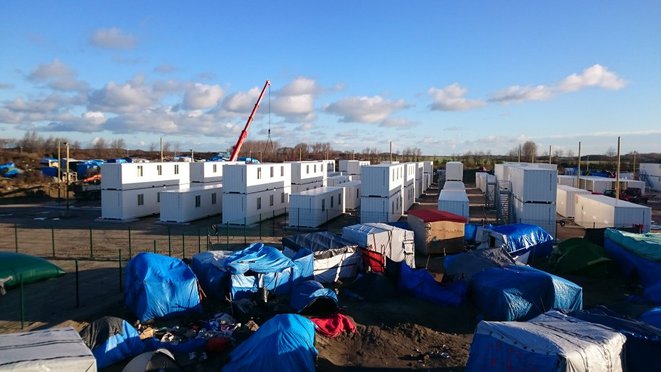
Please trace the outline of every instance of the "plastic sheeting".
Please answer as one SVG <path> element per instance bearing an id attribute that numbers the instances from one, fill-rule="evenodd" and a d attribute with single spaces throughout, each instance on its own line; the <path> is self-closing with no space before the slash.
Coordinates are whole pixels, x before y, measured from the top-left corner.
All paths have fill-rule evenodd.
<path id="1" fill-rule="evenodd" d="M 0 287 L 3 282 L 6 287 L 16 286 L 20 284 L 20 278 L 22 277 L 24 283 L 31 283 L 66 274 L 60 267 L 44 259 L 37 257 L 25 254 L 10 252 L 0 252 L 0 279 L 9 279 L 5 281 L 0 280 Z"/>
<path id="2" fill-rule="evenodd" d="M 281 251 L 274 247 L 264 245 L 263 243 L 254 243 L 246 248 L 231 255 L 225 259 L 224 268 L 232 274 L 244 274 L 249 270 L 256 273 L 269 273 L 277 271 L 281 271 L 285 269 L 293 266 L 292 260 L 285 256 Z"/>
<path id="3" fill-rule="evenodd" d="M 640 320 L 660 329 L 661 329 L 661 307 L 657 307 L 647 311 L 640 316 Z"/>
<path id="4" fill-rule="evenodd" d="M 469 281 L 476 274 L 489 268 L 506 266 L 515 264 L 514 259 L 505 251 L 499 248 L 491 248 L 489 249 L 478 249 L 445 257 L 444 262 L 444 275 L 453 279 L 462 279 Z"/>
<path id="5" fill-rule="evenodd" d="M 215 299 L 224 299 L 227 289 L 227 279 L 229 275 L 224 266 L 224 260 L 234 252 L 228 251 L 208 251 L 199 253 L 193 256 L 191 263 L 191 268 L 195 274 L 206 295 Z"/>
<path id="6" fill-rule="evenodd" d="M 445 284 L 440 284 L 436 282 L 431 274 L 426 269 L 411 269 L 404 261 L 400 265 L 400 275 L 398 285 L 400 289 L 402 289 L 416 297 L 441 305 L 459 306 L 463 303 L 466 297 L 467 289 L 466 281 L 460 280 Z"/>
<path id="7" fill-rule="evenodd" d="M 628 251 L 648 260 L 661 263 L 661 233 L 651 233 L 639 234 L 622 231 L 614 229 L 607 229 L 605 232 L 605 238 L 613 241 L 617 243 Z"/>
<path id="8" fill-rule="evenodd" d="M 626 363 L 627 371 L 632 372 L 645 372 L 650 370 L 658 361 L 658 354 L 661 350 L 661 330 L 644 322 L 626 318 L 619 314 L 604 307 L 599 307 L 588 310 L 574 311 L 567 315 L 589 322 L 599 324 L 606 326 L 625 335 L 627 340 L 625 345 L 626 355 Z"/>
<path id="9" fill-rule="evenodd" d="M 221 369 L 226 372 L 261 371 L 279 372 L 300 371 L 314 371 L 316 358 L 318 353 L 314 345 L 315 328 L 312 321 L 299 315 L 291 314 L 283 314 L 275 316 L 266 322 L 251 336 L 230 353 L 229 357 L 230 361 Z"/>
<path id="10" fill-rule="evenodd" d="M 81 331 L 80 335 L 92 352 L 97 361 L 98 368 L 101 369 L 121 361 L 137 355 L 144 351 L 144 346 L 136 329 L 123 319 L 114 317 L 107 316 L 96 320 L 91 323 Z"/>
<path id="11" fill-rule="evenodd" d="M 606 277 L 613 271 L 614 263 L 611 259 L 607 258 L 604 248 L 582 238 L 571 238 L 561 242 L 558 246 L 558 256 L 552 259 L 554 272 L 561 274 L 572 274 L 589 276 L 594 277 Z"/>
<path id="12" fill-rule="evenodd" d="M 129 261 L 125 270 L 124 300 L 126 305 L 136 316 L 143 323 L 157 318 L 174 316 L 188 312 L 201 310 L 197 281 L 195 275 L 189 267 L 179 259 L 151 253 L 142 252 Z"/>
<path id="13" fill-rule="evenodd" d="M 585 371 L 622 371 L 625 357 L 623 350 L 626 337 L 604 326 L 587 322 L 553 311 L 526 322 L 489 322 L 483 321 L 479 323 L 472 341 L 466 371 L 510 371 L 515 370 L 545 372 L 570 371 L 574 372 Z"/>
<path id="14" fill-rule="evenodd" d="M 344 227 L 342 231 L 342 237 L 365 249 L 375 252 L 388 258 L 396 262 L 405 262 L 411 267 L 415 267 L 414 240 L 414 232 L 409 230 L 399 228 L 381 223 L 368 223 L 349 226 Z M 384 271 L 382 269 L 375 271 Z"/>
<path id="15" fill-rule="evenodd" d="M 520 256 L 530 252 L 530 256 L 535 258 L 548 257 L 552 251 L 554 238 L 545 231 L 540 226 L 525 224 L 511 224 L 507 225 L 489 226 L 488 229 L 502 235 L 504 239 L 504 247 L 508 253 L 514 257 Z"/>
<path id="16" fill-rule="evenodd" d="M 328 313 L 337 311 L 338 307 L 338 299 L 336 293 L 331 289 L 326 288 L 320 283 L 314 280 L 307 280 L 294 287 L 291 294 L 290 301 L 290 307 L 298 313 L 303 313 L 314 306 L 318 312 L 324 312 Z"/>
<path id="17" fill-rule="evenodd" d="M 528 320 L 551 309 L 562 309 L 570 311 L 582 309 L 582 288 L 567 280 L 528 266 L 515 266 L 511 265 L 501 268 L 491 268 L 474 275 L 470 283 L 470 296 L 486 320 L 510 321 L 515 320 Z"/>

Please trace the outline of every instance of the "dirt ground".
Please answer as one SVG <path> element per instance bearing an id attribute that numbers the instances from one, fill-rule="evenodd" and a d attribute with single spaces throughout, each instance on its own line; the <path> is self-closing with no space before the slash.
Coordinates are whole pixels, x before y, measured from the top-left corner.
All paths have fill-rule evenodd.
<path id="1" fill-rule="evenodd" d="M 0 334 L 20 331 L 23 317 L 23 330 L 29 330 L 69 325 L 80 330 L 90 321 L 104 315 L 113 315 L 132 319 L 123 304 L 119 261 L 114 258 L 118 248 L 129 243 L 126 233 L 128 225 L 135 233 L 132 241 L 134 252 L 152 249 L 152 242 L 156 240 L 159 253 L 164 253 L 168 244 L 164 226 L 156 224 L 153 218 L 143 219 L 126 224 L 102 224 L 96 220 L 101 212 L 92 205 L 76 205 L 70 218 L 62 218 L 62 206 L 16 205 L 1 205 L 0 210 L 0 250 L 15 251 L 14 229 L 19 228 L 19 251 L 51 258 L 68 273 L 60 278 L 25 286 L 23 300 L 17 287 L 10 289 L 7 295 L 0 297 Z M 400 293 L 372 300 L 357 299 L 349 284 L 339 288 L 339 297 L 343 312 L 353 318 L 358 332 L 333 339 L 317 335 L 315 343 L 319 352 L 318 367 L 319 371 L 400 369 L 463 370 L 466 364 L 474 330 L 478 322 L 478 315 L 470 303 L 457 307 L 438 306 Z M 626 295 L 632 291 L 618 276 L 604 280 L 594 280 L 577 277 L 567 277 L 584 287 L 584 307 L 604 304 L 634 317 L 645 309 L 626 301 Z M 181 231 L 205 230 L 214 220 L 205 220 L 189 226 L 172 226 L 170 247 L 175 247 L 173 255 L 189 257 L 199 249 L 206 249 L 206 233 L 201 241 L 192 233 L 182 240 Z M 483 198 L 475 188 L 468 188 L 472 221 L 493 222 L 494 213 L 484 208 Z M 294 233 L 281 228 L 281 223 L 268 222 L 260 229 L 261 239 L 276 245 L 282 235 Z M 212 237 L 212 247 L 239 249 L 243 247 L 242 237 L 233 237 L 224 242 L 222 237 Z M 583 235 L 584 230 L 576 225 L 558 226 L 558 236 L 560 240 Z M 433 187 L 413 208 L 435 208 L 438 190 Z M 329 230 L 336 231 L 344 225 L 356 222 L 356 216 L 347 216 L 330 223 Z M 89 224 L 99 228 L 94 232 L 95 259 L 88 258 L 90 244 L 87 236 Z M 661 199 L 653 200 L 653 221 L 661 223 Z M 79 294 L 76 302 L 75 261 L 66 257 L 79 257 Z M 56 254 L 52 255 L 52 239 L 50 227 L 53 223 L 57 225 Z M 191 366 L 189 370 L 217 370 L 217 360 L 204 366 Z M 66 229 L 77 234 L 74 239 L 60 231 Z M 424 265 L 425 258 L 417 257 L 418 266 Z M 257 240 L 257 231 L 253 228 L 251 237 Z M 121 366 L 113 366 L 107 370 L 121 370 Z M 21 316 L 21 301 L 25 306 Z"/>

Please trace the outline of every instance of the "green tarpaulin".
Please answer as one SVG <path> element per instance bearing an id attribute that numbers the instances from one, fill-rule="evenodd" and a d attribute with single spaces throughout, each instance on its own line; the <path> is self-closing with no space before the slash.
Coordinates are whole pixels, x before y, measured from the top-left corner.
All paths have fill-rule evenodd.
<path id="1" fill-rule="evenodd" d="M 44 259 L 37 257 L 19 253 L 7 252 L 0 252 L 0 283 L 4 283 L 5 288 L 21 284 L 20 283 L 21 276 L 24 283 L 31 283 L 62 275 L 65 273 L 60 267 Z"/>
<path id="2" fill-rule="evenodd" d="M 605 237 L 615 242 L 626 250 L 650 261 L 661 262 L 661 233 L 651 233 L 639 234 L 626 232 L 613 229 L 607 229 L 605 233 Z"/>
<path id="3" fill-rule="evenodd" d="M 581 238 L 572 238 L 561 242 L 558 246 L 558 250 L 553 268 L 555 273 L 560 274 L 572 274 L 599 277 L 605 277 L 610 273 L 613 267 L 613 261 L 607 257 L 604 248 L 585 239 Z"/>

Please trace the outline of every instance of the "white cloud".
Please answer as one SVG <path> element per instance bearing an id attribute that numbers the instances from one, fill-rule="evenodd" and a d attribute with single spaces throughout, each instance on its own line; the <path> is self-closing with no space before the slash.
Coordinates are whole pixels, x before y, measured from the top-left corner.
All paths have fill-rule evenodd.
<path id="1" fill-rule="evenodd" d="M 534 101 L 546 100 L 550 98 L 554 95 L 553 89 L 544 85 L 532 86 L 521 86 L 515 85 L 499 91 L 494 94 L 489 101 L 502 102 L 511 102 Z"/>
<path id="2" fill-rule="evenodd" d="M 285 96 L 306 95 L 313 95 L 318 93 L 322 90 L 318 85 L 315 80 L 305 77 L 298 77 L 277 92 L 277 95 Z"/>
<path id="3" fill-rule="evenodd" d="M 271 102 L 271 111 L 289 121 L 299 122 L 311 122 L 316 118 L 314 106 L 315 99 L 323 90 L 313 79 L 305 77 L 298 77 L 274 94 L 275 96 Z"/>
<path id="4" fill-rule="evenodd" d="M 93 45 L 97 47 L 112 49 L 132 49 L 136 44 L 136 38 L 116 27 L 101 29 L 94 31 L 90 37 L 89 42 Z"/>
<path id="5" fill-rule="evenodd" d="M 46 82 L 51 89 L 62 91 L 77 91 L 82 92 L 86 91 L 88 87 L 87 83 L 76 79 L 76 73 L 68 66 L 59 60 L 55 59 L 51 63 L 39 65 L 28 74 L 27 79 L 32 82 Z"/>
<path id="6" fill-rule="evenodd" d="M 185 93 L 182 104 L 185 109 L 191 109 L 193 110 L 210 108 L 218 104 L 223 95 L 223 91 L 219 85 L 209 85 L 196 83 L 188 87 Z"/>
<path id="7" fill-rule="evenodd" d="M 432 87 L 428 90 L 428 94 L 432 97 L 434 102 L 430 105 L 431 110 L 450 111 L 465 111 L 486 105 L 484 101 L 478 100 L 471 100 L 464 97 L 468 90 L 457 83 L 453 83 L 441 89 Z"/>
<path id="8" fill-rule="evenodd" d="M 395 111 L 408 107 L 404 100 L 389 101 L 379 96 L 375 96 L 369 97 L 364 96 L 360 97 L 350 97 L 342 99 L 327 106 L 325 110 L 330 113 L 341 116 L 341 121 L 346 122 L 375 123 L 383 122 Z"/>
<path id="9" fill-rule="evenodd" d="M 112 81 L 108 83 L 101 89 L 93 91 L 89 98 L 90 110 L 115 113 L 124 113 L 141 111 L 146 109 L 155 104 L 157 100 L 150 86 L 145 85 L 141 78 L 137 78 L 124 84 L 118 84 Z"/>
<path id="10" fill-rule="evenodd" d="M 261 91 L 260 88 L 255 87 L 246 92 L 239 92 L 232 94 L 227 97 L 223 103 L 223 108 L 228 111 L 236 113 L 249 113 L 252 109 Z"/>
<path id="11" fill-rule="evenodd" d="M 104 114 L 100 112 L 85 112 L 79 117 L 73 116 L 56 121 L 51 122 L 47 125 L 46 130 L 51 131 L 72 131 L 90 133 L 98 131 L 102 129 L 102 126 L 107 120 Z"/>
<path id="12" fill-rule="evenodd" d="M 406 119 L 398 118 L 387 118 L 379 125 L 383 127 L 396 128 L 408 128 L 416 124 Z"/>

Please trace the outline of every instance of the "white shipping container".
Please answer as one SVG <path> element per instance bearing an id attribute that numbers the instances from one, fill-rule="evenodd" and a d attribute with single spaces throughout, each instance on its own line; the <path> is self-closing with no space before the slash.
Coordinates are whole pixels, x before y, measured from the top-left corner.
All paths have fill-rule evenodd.
<path id="1" fill-rule="evenodd" d="M 504 175 L 505 164 L 499 163 L 501 164 L 495 164 L 494 167 L 494 176 L 499 180 L 505 180 Z"/>
<path id="2" fill-rule="evenodd" d="M 521 223 L 539 226 L 552 236 L 556 237 L 556 208 L 555 204 L 536 203 L 524 202 L 515 198 L 513 200 L 513 205 L 514 215 L 516 223 Z"/>
<path id="3" fill-rule="evenodd" d="M 415 190 L 416 194 L 416 198 L 419 198 L 423 193 L 425 189 L 424 186 L 424 162 L 417 162 L 416 165 L 416 179 L 415 181 L 416 185 Z"/>
<path id="4" fill-rule="evenodd" d="M 439 193 L 438 204 L 438 210 L 445 211 L 459 215 L 464 217 L 469 218 L 469 200 L 464 190 L 448 190 L 444 189 Z"/>
<path id="5" fill-rule="evenodd" d="M 160 199 L 159 192 L 169 190 L 178 189 L 180 186 L 167 186 L 163 187 L 153 187 L 141 189 L 117 190 L 101 190 L 101 215 L 102 219 L 117 220 L 127 220 L 159 214 L 160 208 Z"/>
<path id="6" fill-rule="evenodd" d="M 433 173 L 433 161 L 423 161 L 422 164 L 423 162 L 424 173 Z"/>
<path id="7" fill-rule="evenodd" d="M 231 193 L 225 192 L 225 185 L 223 185 L 222 220 L 223 224 L 248 225 L 263 221 L 285 213 L 289 205 L 289 197 L 291 193 L 291 187 L 275 189 L 271 189 L 249 194 Z"/>
<path id="8" fill-rule="evenodd" d="M 404 185 L 414 185 L 416 177 L 417 163 L 405 163 L 403 164 L 404 168 Z"/>
<path id="9" fill-rule="evenodd" d="M 223 193 L 236 193 L 247 194 L 260 192 L 268 190 L 287 188 L 291 186 L 291 163 L 264 163 L 262 164 L 234 164 L 224 166 L 223 171 L 224 175 L 223 180 Z"/>
<path id="10" fill-rule="evenodd" d="M 327 159 L 322 161 L 325 163 L 325 168 L 327 172 L 336 172 L 335 160 L 333 159 Z"/>
<path id="11" fill-rule="evenodd" d="M 514 196 L 524 202 L 555 202 L 557 187 L 557 171 L 551 169 L 547 169 L 525 166 L 527 167 L 510 167 L 510 179 L 512 186 L 512 192 Z"/>
<path id="12" fill-rule="evenodd" d="M 411 208 L 415 201 L 415 185 L 413 184 L 409 184 L 404 187 L 403 192 L 403 211 L 406 211 Z"/>
<path id="13" fill-rule="evenodd" d="M 651 185 L 651 190 L 661 191 L 661 164 L 653 163 L 641 163 L 639 166 L 639 174 L 641 180 L 647 180 L 648 184 Z"/>
<path id="14" fill-rule="evenodd" d="M 463 163 L 456 161 L 446 162 L 446 171 L 445 176 L 446 180 L 455 181 L 463 181 Z"/>
<path id="15" fill-rule="evenodd" d="M 298 193 L 310 190 L 312 190 L 320 188 L 325 187 L 323 181 L 316 181 L 314 182 L 302 184 L 291 184 L 291 192 L 294 193 Z"/>
<path id="16" fill-rule="evenodd" d="M 330 175 L 326 180 L 326 186 L 337 186 L 344 183 L 349 182 L 351 181 L 351 177 L 346 175 L 338 175 L 330 177 Z"/>
<path id="17" fill-rule="evenodd" d="M 578 180 L 577 176 L 571 175 L 558 175 L 558 182 L 557 180 L 558 185 L 564 185 L 578 188 L 577 178 Z"/>
<path id="18" fill-rule="evenodd" d="M 223 174 L 223 166 L 231 164 L 243 164 L 243 162 L 208 161 L 203 162 L 196 162 L 190 163 L 190 183 L 218 183 L 222 182 Z"/>
<path id="19" fill-rule="evenodd" d="M 612 178 L 591 176 L 581 176 L 579 180 L 579 188 L 591 191 L 595 193 L 603 194 L 606 190 L 610 190 L 614 188 L 614 179 Z"/>
<path id="20" fill-rule="evenodd" d="M 575 194 L 576 201 L 575 210 L 575 221 L 578 225 L 588 228 L 629 227 L 640 225 L 643 232 L 649 232 L 651 227 L 651 208 L 602 195 L 586 194 Z"/>
<path id="21" fill-rule="evenodd" d="M 465 190 L 465 185 L 463 182 L 459 181 L 445 181 L 444 185 L 442 190 Z"/>
<path id="22" fill-rule="evenodd" d="M 620 179 L 620 190 L 623 191 L 629 188 L 634 189 L 639 189 L 642 195 L 646 194 L 645 193 L 645 185 L 644 181 L 632 180 L 626 180 Z"/>
<path id="23" fill-rule="evenodd" d="M 475 176 L 476 180 L 476 187 L 482 191 L 483 192 L 485 192 L 486 188 L 486 180 L 488 173 L 484 172 L 476 172 Z"/>
<path id="24" fill-rule="evenodd" d="M 345 197 L 345 210 L 355 210 L 359 208 L 361 199 L 360 195 L 361 181 L 357 180 L 344 183 L 340 185 L 345 191 L 344 193 Z"/>
<path id="25" fill-rule="evenodd" d="M 167 222 L 184 223 L 220 214 L 222 209 L 222 184 L 209 184 L 211 185 L 194 186 L 173 190 L 168 190 L 160 192 L 160 221 Z"/>
<path id="26" fill-rule="evenodd" d="M 360 175 L 362 166 L 370 165 L 370 161 L 350 160 L 339 160 L 339 171 L 344 172 L 349 175 Z"/>
<path id="27" fill-rule="evenodd" d="M 156 187 L 182 185 L 188 184 L 190 179 L 190 163 L 186 162 L 155 162 L 151 163 L 105 163 L 101 165 L 101 188 L 108 190 L 121 190 L 138 189 L 150 187 Z"/>
<path id="28" fill-rule="evenodd" d="M 404 168 L 403 164 L 380 164 L 361 167 L 361 194 L 365 197 L 388 197 L 402 190 L 404 178 Z"/>
<path id="29" fill-rule="evenodd" d="M 343 227 L 342 234 L 343 238 L 361 247 L 381 254 L 396 262 L 406 262 L 411 268 L 415 268 L 415 260 L 414 243 L 415 237 L 413 231 L 399 228 L 381 223 L 367 223 L 363 224 Z"/>
<path id="30" fill-rule="evenodd" d="M 557 185 L 556 208 L 556 212 L 560 215 L 564 217 L 571 218 L 575 217 L 575 194 L 590 194 L 589 191 L 580 189 L 575 187 L 564 185 Z"/>
<path id="31" fill-rule="evenodd" d="M 360 217 L 361 223 L 374 222 L 397 222 L 402 215 L 403 198 L 401 190 L 389 197 L 371 197 L 361 196 L 360 205 Z"/>
<path id="32" fill-rule="evenodd" d="M 343 214 L 345 210 L 344 195 L 344 189 L 340 187 L 325 187 L 298 193 L 292 193 L 290 197 L 289 212 L 289 226 L 317 227 Z"/>
<path id="33" fill-rule="evenodd" d="M 425 191 L 431 186 L 432 180 L 432 174 L 428 173 L 424 173 L 423 178 L 423 186 Z"/>
<path id="34" fill-rule="evenodd" d="M 325 167 L 326 166 L 325 161 L 296 161 L 287 163 L 291 165 L 291 184 L 305 184 L 314 182 L 325 181 L 327 174 Z"/>

